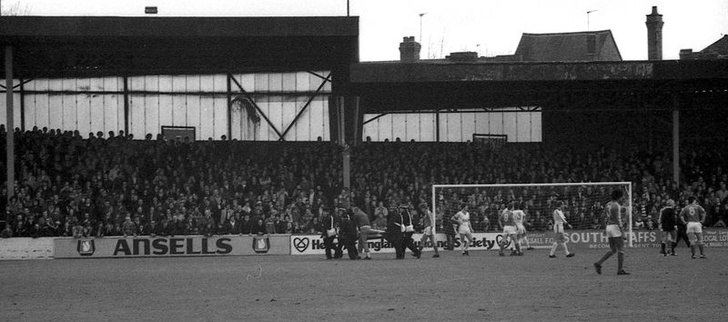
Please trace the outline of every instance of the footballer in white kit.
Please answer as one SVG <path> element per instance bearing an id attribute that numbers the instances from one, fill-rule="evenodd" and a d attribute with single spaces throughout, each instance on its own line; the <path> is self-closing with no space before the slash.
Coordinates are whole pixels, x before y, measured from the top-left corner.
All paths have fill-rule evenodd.
<path id="1" fill-rule="evenodd" d="M 555 235 L 554 242 L 550 251 L 549 258 L 556 258 L 555 252 L 560 244 L 564 249 L 567 257 L 572 257 L 576 254 L 570 253 L 566 244 L 566 238 L 564 235 L 564 225 L 568 225 L 571 229 L 571 225 L 567 222 L 562 210 L 563 202 L 557 202 L 555 210 L 553 212 L 553 228 Z"/>
<path id="2" fill-rule="evenodd" d="M 524 225 L 526 215 L 523 210 L 517 209 L 513 211 L 514 220 L 516 224 L 517 238 L 519 245 L 525 241 L 528 250 L 533 249 L 530 244 L 527 238 L 527 231 Z"/>
<path id="3" fill-rule="evenodd" d="M 468 249 L 473 240 L 472 233 L 472 227 L 470 221 L 470 215 L 468 211 L 468 204 L 463 204 L 459 212 L 452 216 L 451 221 L 459 223 L 458 230 L 459 235 L 460 233 L 461 243 L 461 248 L 463 256 L 469 256 Z"/>

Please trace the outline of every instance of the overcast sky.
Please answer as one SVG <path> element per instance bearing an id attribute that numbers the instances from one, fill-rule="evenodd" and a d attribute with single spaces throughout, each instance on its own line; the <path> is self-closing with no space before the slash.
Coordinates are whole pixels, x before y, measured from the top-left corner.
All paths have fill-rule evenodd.
<path id="1" fill-rule="evenodd" d="M 360 57 L 362 61 L 399 60 L 398 46 L 404 36 L 414 36 L 420 40 L 420 21 L 422 25 L 422 58 L 440 58 L 454 51 L 477 51 L 480 55 L 513 54 L 522 33 L 572 32 L 611 29 L 624 60 L 646 60 L 647 54 L 645 16 L 650 13 L 652 6 L 657 6 L 665 22 L 663 32 L 663 59 L 678 59 L 680 49 L 691 48 L 698 52 L 728 33 L 728 0 L 474 0 L 350 0 L 350 15 L 360 17 Z M 13 7 L 23 15 L 102 16 L 126 16 L 143 15 L 144 6 L 158 6 L 160 16 L 346 16 L 347 0 L 98 0 L 0 0 L 4 12 Z"/>

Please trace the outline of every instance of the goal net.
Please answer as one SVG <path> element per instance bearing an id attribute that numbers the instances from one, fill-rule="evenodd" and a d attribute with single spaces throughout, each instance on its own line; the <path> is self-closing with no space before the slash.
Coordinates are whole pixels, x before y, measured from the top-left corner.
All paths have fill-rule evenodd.
<path id="1" fill-rule="evenodd" d="M 463 203 L 468 203 L 472 226 L 476 232 L 498 232 L 503 230 L 499 220 L 499 213 L 508 206 L 523 210 L 526 214 L 525 225 L 530 230 L 539 230 L 550 231 L 553 224 L 553 212 L 558 201 L 562 203 L 562 211 L 574 230 L 603 229 L 604 206 L 611 200 L 611 195 L 614 190 L 622 190 L 624 197 L 620 203 L 623 207 L 622 220 L 630 237 L 632 233 L 632 191 L 630 182 L 595 182 L 591 183 L 556 183 L 522 184 L 437 184 L 432 186 L 432 202 L 433 212 L 441 214 L 443 218 L 449 218 L 455 214 Z M 441 228 L 448 224 L 447 220 L 443 220 Z M 629 238 L 629 247 L 632 247 L 632 238 Z"/>
<path id="2" fill-rule="evenodd" d="M 473 143 L 477 144 L 491 150 L 496 151 L 500 150 L 508 141 L 507 135 L 491 134 L 481 134 L 475 133 L 472 135 L 473 139 Z"/>

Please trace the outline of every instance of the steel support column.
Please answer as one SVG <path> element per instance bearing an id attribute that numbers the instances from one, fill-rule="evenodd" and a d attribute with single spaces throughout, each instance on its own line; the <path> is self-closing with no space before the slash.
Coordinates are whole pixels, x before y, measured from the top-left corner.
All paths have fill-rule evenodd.
<path id="1" fill-rule="evenodd" d="M 345 107 L 346 100 L 344 96 L 340 96 L 336 98 L 338 103 L 337 109 L 338 113 L 338 132 L 339 144 L 343 146 L 342 156 L 343 184 L 345 188 L 350 189 L 351 185 L 350 148 L 346 142 Z"/>
<path id="2" fill-rule="evenodd" d="M 20 127 L 23 132 L 26 130 L 25 127 L 25 98 L 24 85 L 26 82 L 21 78 L 20 80 L 19 78 L 19 82 L 20 104 L 20 114 L 21 122 Z"/>
<path id="3" fill-rule="evenodd" d="M 124 110 L 124 127 L 125 135 L 128 136 L 130 135 L 129 128 L 129 108 L 130 110 L 129 99 L 128 78 L 127 76 L 123 76 L 123 88 Z"/>
<path id="4" fill-rule="evenodd" d="M 354 106 L 354 132 L 353 136 L 352 145 L 358 145 L 362 138 L 361 130 L 363 133 L 363 114 L 361 114 L 359 106 L 360 98 L 357 96 L 352 98 Z"/>
<path id="5" fill-rule="evenodd" d="M 673 98 L 672 121 L 673 133 L 672 137 L 673 145 L 673 161 L 672 159 L 673 167 L 673 179 L 679 186 L 680 182 L 680 163 L 679 153 L 680 149 L 679 142 L 679 104 L 679 99 L 677 95 L 674 95 Z"/>
<path id="6" fill-rule="evenodd" d="M 435 112 L 436 120 L 435 120 L 436 142 L 440 142 L 440 115 L 439 110 L 436 110 Z"/>
<path id="7" fill-rule="evenodd" d="M 11 197 L 15 195 L 14 190 L 14 167 L 15 163 L 14 152 L 14 106 L 13 97 L 14 93 L 13 88 L 13 50 L 12 46 L 5 46 L 5 62 L 6 98 L 6 166 L 7 174 L 6 178 L 7 188 L 7 201 L 9 205 Z"/>
<path id="8" fill-rule="evenodd" d="M 231 74 L 227 74 L 226 81 L 226 87 L 227 95 L 226 93 L 227 107 L 227 134 L 228 140 L 232 140 L 232 84 L 231 80 L 233 76 Z"/>

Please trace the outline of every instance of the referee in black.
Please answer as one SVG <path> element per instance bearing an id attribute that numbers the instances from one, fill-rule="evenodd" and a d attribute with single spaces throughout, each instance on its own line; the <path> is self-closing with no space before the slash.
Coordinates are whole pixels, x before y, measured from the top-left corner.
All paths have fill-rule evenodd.
<path id="1" fill-rule="evenodd" d="M 690 245 L 690 240 L 687 234 L 687 226 L 680 220 L 676 220 L 677 227 L 676 240 L 675 238 L 673 249 L 677 246 L 680 240 L 684 240 L 688 248 L 690 248 L 691 244 Z M 675 210 L 676 214 L 680 212 L 679 211 Z"/>
<path id="2" fill-rule="evenodd" d="M 660 254 L 667 257 L 666 244 L 670 241 L 671 255 L 675 257 L 675 249 L 677 238 L 676 228 L 677 218 L 677 214 L 674 207 L 675 205 L 673 200 L 669 199 L 666 203 L 666 207 L 662 208 L 660 211 L 658 222 L 661 233 L 661 249 Z"/>
<path id="3" fill-rule="evenodd" d="M 414 224 L 412 214 L 409 209 L 409 204 L 402 204 L 400 207 L 400 214 L 402 218 L 402 223 L 404 227 L 404 236 L 402 248 L 402 253 L 404 253 L 404 249 L 407 248 L 411 250 L 413 254 L 416 258 L 420 258 L 421 254 L 420 250 L 416 246 L 412 237 L 414 233 Z"/>

